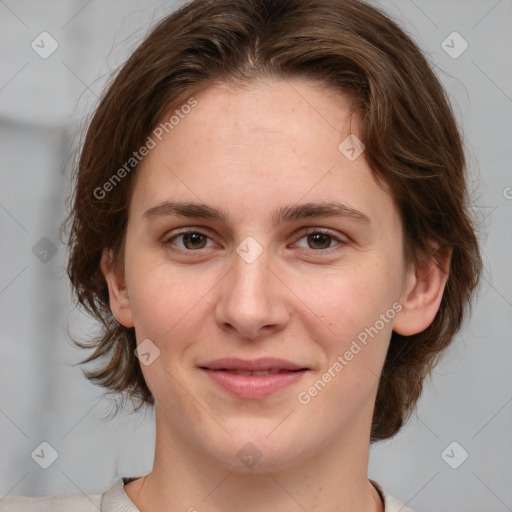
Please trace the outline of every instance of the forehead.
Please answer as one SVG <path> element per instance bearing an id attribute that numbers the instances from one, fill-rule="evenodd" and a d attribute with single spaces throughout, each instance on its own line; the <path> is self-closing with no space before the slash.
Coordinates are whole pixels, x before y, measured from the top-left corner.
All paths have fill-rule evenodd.
<path id="1" fill-rule="evenodd" d="M 359 122 L 356 114 L 352 115 L 350 98 L 335 94 L 307 81 L 286 81 L 282 80 L 234 88 L 226 84 L 215 84 L 194 95 L 195 105 L 193 109 L 175 107 L 159 126 L 164 128 L 159 140 L 153 136 L 156 144 L 138 167 L 131 208 L 139 213 L 166 200 L 202 202 L 223 210 L 232 210 L 234 215 L 240 212 L 261 217 L 268 211 L 268 218 L 280 205 L 301 202 L 337 201 L 345 203 L 377 220 L 396 222 L 396 213 L 390 197 L 377 185 L 363 155 L 355 159 L 347 158 L 345 139 L 358 134 Z M 174 114 L 178 122 L 165 130 L 165 123 Z"/>

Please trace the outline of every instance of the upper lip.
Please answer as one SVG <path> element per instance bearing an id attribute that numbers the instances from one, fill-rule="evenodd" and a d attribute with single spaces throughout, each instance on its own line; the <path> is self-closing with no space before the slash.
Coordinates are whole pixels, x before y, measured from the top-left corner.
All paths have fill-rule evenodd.
<path id="1" fill-rule="evenodd" d="M 238 358 L 223 358 L 210 361 L 200 365 L 201 368 L 212 370 L 235 370 L 258 371 L 262 371 L 272 369 L 278 369 L 291 371 L 298 370 L 303 370 L 308 368 L 292 362 L 277 358 L 265 357 L 251 360 L 246 360 Z"/>

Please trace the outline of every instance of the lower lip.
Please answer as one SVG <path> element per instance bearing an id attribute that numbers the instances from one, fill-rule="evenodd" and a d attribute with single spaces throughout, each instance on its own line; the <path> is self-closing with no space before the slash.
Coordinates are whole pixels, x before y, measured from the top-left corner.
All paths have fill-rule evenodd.
<path id="1" fill-rule="evenodd" d="M 291 371 L 273 374 L 263 375 L 253 375 L 247 376 L 235 374 L 220 370 L 213 370 L 203 369 L 216 384 L 237 397 L 245 399 L 261 399 L 269 396 L 277 391 L 297 382 L 303 377 L 307 370 Z"/>

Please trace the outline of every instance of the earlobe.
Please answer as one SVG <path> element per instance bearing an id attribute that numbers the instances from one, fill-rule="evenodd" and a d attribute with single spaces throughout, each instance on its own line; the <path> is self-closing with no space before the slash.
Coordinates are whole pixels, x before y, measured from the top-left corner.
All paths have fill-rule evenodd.
<path id="1" fill-rule="evenodd" d="M 100 266 L 107 283 L 109 293 L 110 305 L 111 310 L 114 317 L 119 323 L 126 327 L 133 327 L 134 325 L 130 300 L 122 272 L 117 269 L 114 263 L 113 253 L 112 249 L 104 249 L 101 258 Z"/>
<path id="2" fill-rule="evenodd" d="M 400 335 L 408 336 L 422 332 L 432 323 L 439 309 L 449 274 L 452 250 L 448 248 L 442 249 L 436 246 L 430 254 L 421 253 L 417 267 L 411 270 L 407 278 L 401 302 L 402 309 L 395 319 L 393 330 Z"/>

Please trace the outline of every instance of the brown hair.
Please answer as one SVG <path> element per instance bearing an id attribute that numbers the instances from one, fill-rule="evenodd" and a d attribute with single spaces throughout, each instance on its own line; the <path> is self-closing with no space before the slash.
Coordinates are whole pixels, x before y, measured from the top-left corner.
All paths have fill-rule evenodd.
<path id="1" fill-rule="evenodd" d="M 416 249 L 428 250 L 432 242 L 452 250 L 449 275 L 439 311 L 431 325 L 423 332 L 406 338 L 393 332 L 378 389 L 371 433 L 371 442 L 392 437 L 409 418 L 422 391 L 424 378 L 435 366 L 461 326 L 481 273 L 482 263 L 469 206 L 470 202 L 465 177 L 466 162 L 461 137 L 446 94 L 421 51 L 399 26 L 379 10 L 359 0 L 194 0 L 160 21 L 122 67 L 105 92 L 89 124 L 75 173 L 72 209 L 63 227 L 70 224 L 68 273 L 77 301 L 102 323 L 102 335 L 78 346 L 95 349 L 84 362 L 98 360 L 102 366 L 85 372 L 88 378 L 122 397 L 130 397 L 138 406 L 155 403 L 134 353 L 136 347 L 135 330 L 118 324 L 111 313 L 107 286 L 99 265 L 103 248 L 112 248 L 121 266 L 129 202 L 136 169 L 136 161 L 125 167 L 135 151 L 146 144 L 149 135 L 167 113 L 216 80 L 241 85 L 263 78 L 306 78 L 324 84 L 328 89 L 351 95 L 361 120 L 360 138 L 366 146 L 364 155 L 376 179 L 388 189 L 395 201 L 403 223 L 405 262 L 416 264 Z M 112 182 L 116 170 L 123 168 L 122 179 Z"/>

